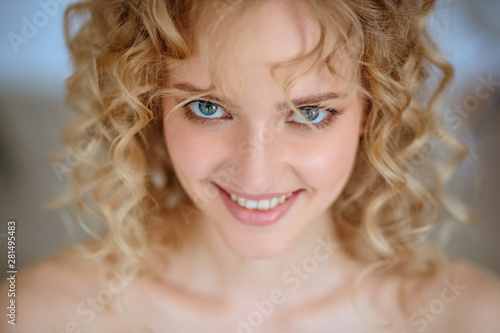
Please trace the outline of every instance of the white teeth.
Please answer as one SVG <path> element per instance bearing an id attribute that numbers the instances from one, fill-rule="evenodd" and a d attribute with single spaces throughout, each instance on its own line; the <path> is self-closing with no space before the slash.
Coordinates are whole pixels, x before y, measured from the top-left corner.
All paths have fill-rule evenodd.
<path id="1" fill-rule="evenodd" d="M 277 206 L 278 204 L 278 198 L 273 198 L 272 200 L 271 198 L 270 207 L 271 209 Z"/>
<path id="2" fill-rule="evenodd" d="M 250 209 L 267 210 L 275 208 L 277 205 L 281 204 L 287 200 L 290 196 L 291 198 L 292 193 L 278 197 L 276 197 L 271 199 L 261 200 L 256 201 L 256 200 L 245 199 L 234 194 L 230 194 L 232 200 L 236 202 L 241 206 Z"/>
<path id="3" fill-rule="evenodd" d="M 268 200 L 260 200 L 259 202 L 258 200 L 257 208 L 260 210 L 266 210 L 270 208 L 270 201 Z"/>
<path id="4" fill-rule="evenodd" d="M 250 200 L 246 199 L 245 207 L 248 209 L 256 209 L 257 207 L 257 203 L 259 202 L 252 200 Z"/>

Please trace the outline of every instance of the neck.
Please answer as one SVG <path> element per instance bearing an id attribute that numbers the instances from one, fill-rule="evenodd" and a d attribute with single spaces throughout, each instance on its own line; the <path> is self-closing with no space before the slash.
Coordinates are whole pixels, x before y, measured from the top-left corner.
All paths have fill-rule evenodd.
<path id="1" fill-rule="evenodd" d="M 323 214 L 313 223 L 286 249 L 276 256 L 256 259 L 243 257 L 234 252 L 225 242 L 212 224 L 202 218 L 192 225 L 189 237 L 184 248 L 188 257 L 189 262 L 193 263 L 193 273 L 196 278 L 204 281 L 208 290 L 216 290 L 232 297 L 240 299 L 268 294 L 272 290 L 294 291 L 296 297 L 299 293 L 308 294 L 320 287 L 331 288 L 333 284 L 338 283 L 345 274 L 347 259 L 342 251 L 334 231 L 333 222 L 329 214 Z M 339 267 L 343 268 L 342 272 Z"/>

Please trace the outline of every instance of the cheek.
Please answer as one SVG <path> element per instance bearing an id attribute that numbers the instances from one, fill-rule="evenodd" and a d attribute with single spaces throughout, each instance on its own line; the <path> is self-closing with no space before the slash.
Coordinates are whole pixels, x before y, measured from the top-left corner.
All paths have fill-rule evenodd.
<path id="1" fill-rule="evenodd" d="M 320 143 L 301 152 L 299 156 L 302 156 L 300 163 L 297 168 L 300 172 L 301 179 L 309 186 L 315 189 L 321 189 L 326 188 L 339 193 L 346 183 L 353 167 L 358 147 L 358 141 L 357 132 L 354 128 L 344 133 L 336 133 Z"/>
<path id="2" fill-rule="evenodd" d="M 194 130 L 193 127 L 183 126 L 181 122 L 173 122 L 169 124 L 165 124 L 165 138 L 168 151 L 175 170 L 181 181 L 186 184 L 197 180 L 201 180 L 205 178 L 216 169 L 223 159 L 223 153 L 221 149 L 222 146 L 219 141 L 221 136 L 208 134 L 204 135 L 200 135 L 199 131 Z"/>
<path id="3" fill-rule="evenodd" d="M 308 161 L 304 167 L 305 172 L 302 172 L 304 180 L 312 187 L 317 189 L 324 188 L 336 188 L 342 186 L 346 183 L 353 165 L 356 152 L 356 147 L 348 147 L 344 146 L 340 147 L 336 146 L 330 146 L 321 151 L 324 153 L 321 156 L 314 158 L 315 154 Z"/>

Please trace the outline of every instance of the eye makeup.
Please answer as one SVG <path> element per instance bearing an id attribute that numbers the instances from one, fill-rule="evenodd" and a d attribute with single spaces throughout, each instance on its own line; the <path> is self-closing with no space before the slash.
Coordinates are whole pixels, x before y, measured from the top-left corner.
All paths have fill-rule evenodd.
<path id="1" fill-rule="evenodd" d="M 192 100 L 185 104 L 184 104 L 179 108 L 183 110 L 183 118 L 197 124 L 206 126 L 212 124 L 216 124 L 233 119 L 233 117 L 220 105 L 211 101 L 202 99 L 195 100 Z M 310 126 L 313 126 L 320 130 L 329 128 L 338 118 L 343 112 L 332 108 L 325 108 L 318 105 L 304 105 L 296 108 L 298 109 L 307 108 L 316 108 L 321 112 L 327 112 L 328 114 L 319 122 L 300 123 L 292 120 L 295 113 L 292 109 L 286 119 L 286 123 L 294 128 L 301 130 L 312 130 Z M 221 117 L 201 117 L 197 115 L 192 111 L 191 106 L 194 103 L 201 103 L 199 102 L 212 104 L 220 108 L 224 111 L 225 115 Z M 182 101 L 178 103 L 182 105 Z"/>
<path id="2" fill-rule="evenodd" d="M 320 130 L 326 129 L 332 125 L 338 118 L 342 113 L 342 112 L 332 108 L 324 108 L 318 105 L 306 105 L 308 106 L 297 107 L 299 110 L 304 107 L 313 107 L 328 113 L 322 121 L 315 123 L 310 122 L 308 123 L 302 123 L 291 121 L 287 122 L 289 125 L 301 130 L 311 130 L 310 126 L 313 126 Z M 287 120 L 291 119 L 296 112 L 290 111 L 292 112 L 287 118 Z"/>

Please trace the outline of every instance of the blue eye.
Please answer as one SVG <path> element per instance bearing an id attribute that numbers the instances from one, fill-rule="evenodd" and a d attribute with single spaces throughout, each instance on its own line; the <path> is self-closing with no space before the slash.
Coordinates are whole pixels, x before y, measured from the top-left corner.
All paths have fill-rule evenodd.
<path id="1" fill-rule="evenodd" d="M 217 104 L 206 100 L 195 100 L 184 105 L 184 118 L 197 123 L 205 125 L 211 123 L 218 123 L 222 120 L 228 120 L 233 119 L 231 115 L 224 108 Z M 320 129 L 325 128 L 337 119 L 338 115 L 342 113 L 334 109 L 323 108 L 318 106 L 305 106 L 297 108 L 303 117 L 301 117 L 293 112 L 287 117 L 286 121 L 293 125 L 302 129 L 310 129 L 307 127 L 311 124 Z"/>
<path id="2" fill-rule="evenodd" d="M 313 106 L 307 106 L 298 108 L 301 114 L 307 121 L 305 121 L 294 112 L 292 116 L 292 121 L 298 123 L 304 124 L 308 123 L 313 124 L 322 122 L 331 112 L 328 110 Z"/>
<path id="3" fill-rule="evenodd" d="M 225 116 L 225 112 L 222 107 L 214 103 L 206 101 L 194 101 L 189 104 L 190 110 L 197 116 L 203 118 L 221 118 Z"/>

